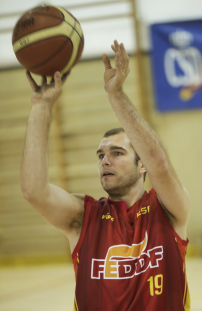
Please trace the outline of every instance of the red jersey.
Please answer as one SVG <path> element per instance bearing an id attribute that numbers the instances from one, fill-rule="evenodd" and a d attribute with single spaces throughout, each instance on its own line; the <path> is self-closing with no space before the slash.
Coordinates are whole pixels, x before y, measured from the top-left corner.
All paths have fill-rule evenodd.
<path id="1" fill-rule="evenodd" d="M 159 203 L 154 188 L 149 193 L 145 192 L 142 198 L 137 201 L 132 207 L 128 208 L 125 202 L 103 198 L 96 200 L 89 196 L 85 196 L 85 212 L 83 225 L 80 237 L 72 255 L 76 279 L 76 284 L 74 310 L 80 311 L 186 311 L 190 310 L 190 299 L 186 276 L 185 261 L 185 255 L 188 242 L 180 238 L 171 225 L 165 213 Z"/>

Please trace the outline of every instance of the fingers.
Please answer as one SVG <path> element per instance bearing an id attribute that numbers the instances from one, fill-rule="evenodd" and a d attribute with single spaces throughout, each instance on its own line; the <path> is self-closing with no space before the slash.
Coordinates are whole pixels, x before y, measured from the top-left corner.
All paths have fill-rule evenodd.
<path id="1" fill-rule="evenodd" d="M 128 66 L 129 64 L 129 58 L 124 46 L 122 42 L 120 45 L 120 47 L 122 56 L 123 62 L 124 65 Z"/>
<path id="2" fill-rule="evenodd" d="M 58 70 L 57 73 L 56 71 L 54 75 L 53 75 L 49 84 L 49 86 L 53 86 L 54 87 L 55 85 L 55 89 L 61 88 L 61 78 L 60 73 Z"/>
<path id="3" fill-rule="evenodd" d="M 115 67 L 118 73 L 120 72 L 123 67 L 123 64 L 120 60 L 120 54 L 118 51 L 115 55 Z"/>
<path id="4" fill-rule="evenodd" d="M 120 45 L 119 45 L 117 40 L 114 40 L 114 44 L 111 45 L 112 50 L 116 53 L 116 52 L 120 52 Z"/>
<path id="5" fill-rule="evenodd" d="M 127 76 L 130 70 L 129 65 L 129 59 L 128 55 L 126 51 L 123 43 L 119 44 L 116 39 L 115 41 L 114 39 L 114 44 L 111 46 L 113 50 L 115 53 L 115 66 L 117 71 L 120 72 L 120 71 L 125 75 Z"/>
<path id="6" fill-rule="evenodd" d="M 56 92 L 61 91 L 61 89 L 62 83 L 60 73 L 58 70 L 57 72 L 55 72 L 54 76 L 55 86 L 55 90 Z"/>
<path id="7" fill-rule="evenodd" d="M 41 86 L 43 86 L 47 84 L 47 78 L 45 77 L 41 77 Z"/>
<path id="8" fill-rule="evenodd" d="M 119 52 L 119 55 L 120 61 L 123 65 L 124 66 L 128 66 L 129 62 L 129 58 L 127 53 L 126 51 L 123 43 L 119 44 L 117 40 L 114 40 L 114 44 L 111 45 L 112 50 L 116 53 Z"/>
<path id="9" fill-rule="evenodd" d="M 120 46 L 117 40 L 114 40 L 114 44 L 111 45 L 113 52 L 114 50 L 115 56 L 115 66 L 117 70 L 120 70 L 121 66 L 122 68 L 124 64 L 123 65 L 124 61 L 122 56 L 121 45 Z"/>
<path id="10" fill-rule="evenodd" d="M 33 91 L 36 91 L 39 87 L 31 75 L 29 71 L 26 71 L 26 76 Z"/>
<path id="11" fill-rule="evenodd" d="M 69 71 L 64 74 L 63 75 L 61 78 L 60 73 L 61 72 L 56 72 L 52 78 L 50 82 L 50 86 L 51 85 L 55 84 L 55 89 L 58 90 L 56 89 L 60 90 L 62 85 L 63 85 L 71 71 L 70 69 Z"/>
<path id="12" fill-rule="evenodd" d="M 108 70 L 112 68 L 109 57 L 105 54 L 104 55 L 103 53 L 102 58 L 105 68 L 105 70 Z"/>

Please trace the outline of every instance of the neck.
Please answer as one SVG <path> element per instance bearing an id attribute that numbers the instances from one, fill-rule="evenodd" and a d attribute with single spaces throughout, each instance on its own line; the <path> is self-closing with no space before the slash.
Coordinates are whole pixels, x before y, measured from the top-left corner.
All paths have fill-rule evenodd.
<path id="1" fill-rule="evenodd" d="M 127 208 L 130 208 L 128 207 L 133 206 L 138 199 L 142 198 L 143 194 L 144 194 L 145 190 L 142 183 L 138 183 L 138 181 L 134 186 L 134 187 L 130 189 L 126 195 L 121 196 L 115 195 L 111 195 L 109 196 L 111 200 L 116 201 L 123 201 L 127 204 Z"/>

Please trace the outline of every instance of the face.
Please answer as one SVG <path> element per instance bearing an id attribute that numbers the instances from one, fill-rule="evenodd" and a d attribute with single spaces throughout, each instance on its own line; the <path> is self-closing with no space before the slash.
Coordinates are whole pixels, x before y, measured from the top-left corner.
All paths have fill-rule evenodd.
<path id="1" fill-rule="evenodd" d="M 102 139 L 97 152 L 98 158 L 98 169 L 101 182 L 104 190 L 111 196 L 125 196 L 131 189 L 135 184 L 138 178 L 138 167 L 135 163 L 135 154 L 134 150 L 131 145 L 129 140 L 125 133 L 120 133 Z"/>

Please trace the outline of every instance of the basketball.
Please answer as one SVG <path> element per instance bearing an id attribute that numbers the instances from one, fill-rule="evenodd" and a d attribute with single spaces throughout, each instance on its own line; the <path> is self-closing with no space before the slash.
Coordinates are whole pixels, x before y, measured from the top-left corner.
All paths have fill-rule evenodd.
<path id="1" fill-rule="evenodd" d="M 84 45 L 84 37 L 82 29 L 77 19 L 69 12 L 62 7 L 54 6 L 42 5 L 25 12 L 16 24 L 13 30 L 12 41 L 14 52 L 20 64 L 32 73 L 43 76 L 53 76 L 56 71 L 60 71 L 61 75 L 69 71 L 78 61 L 82 53 Z"/>

